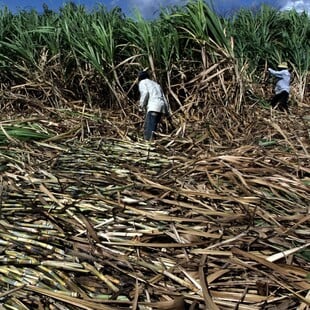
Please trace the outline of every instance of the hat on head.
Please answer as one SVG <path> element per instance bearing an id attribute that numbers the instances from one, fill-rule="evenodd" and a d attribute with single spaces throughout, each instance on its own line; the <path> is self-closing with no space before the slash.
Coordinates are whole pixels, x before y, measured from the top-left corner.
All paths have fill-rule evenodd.
<path id="1" fill-rule="evenodd" d="M 287 62 L 283 62 L 278 64 L 278 68 L 280 68 L 287 69 L 288 67 L 288 66 Z"/>
<path id="2" fill-rule="evenodd" d="M 139 82 L 140 81 L 144 79 L 148 79 L 149 77 L 149 75 L 147 71 L 140 71 L 138 75 Z"/>

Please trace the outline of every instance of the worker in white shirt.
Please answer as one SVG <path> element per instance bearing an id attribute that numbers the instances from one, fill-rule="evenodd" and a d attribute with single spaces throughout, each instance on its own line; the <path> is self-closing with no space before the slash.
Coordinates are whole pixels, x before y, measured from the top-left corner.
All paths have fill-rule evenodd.
<path id="1" fill-rule="evenodd" d="M 147 140 L 152 140 L 154 137 L 154 132 L 156 132 L 158 124 L 162 116 L 163 115 L 170 116 L 170 110 L 169 105 L 160 85 L 156 82 L 150 79 L 149 75 L 147 71 L 143 71 L 138 74 L 139 85 L 138 83 L 140 95 L 139 107 L 140 109 L 146 111 L 146 117 L 144 127 L 144 138 Z"/>
<path id="2" fill-rule="evenodd" d="M 288 68 L 287 62 L 283 62 L 279 64 L 278 65 L 278 71 L 268 68 L 268 70 L 271 74 L 277 78 L 277 81 L 275 87 L 275 96 L 271 99 L 271 104 L 273 108 L 277 108 L 278 107 L 280 111 L 285 111 L 289 112 L 288 106 L 288 102 L 290 89 L 290 82 L 291 76 L 289 71 Z"/>

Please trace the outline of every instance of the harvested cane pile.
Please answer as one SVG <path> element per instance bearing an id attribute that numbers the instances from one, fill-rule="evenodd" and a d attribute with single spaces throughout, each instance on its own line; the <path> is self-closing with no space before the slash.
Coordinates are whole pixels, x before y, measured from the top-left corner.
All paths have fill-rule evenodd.
<path id="1" fill-rule="evenodd" d="M 222 116 L 230 111 L 223 107 L 221 113 L 216 113 L 204 124 L 180 120 L 172 136 L 163 135 L 152 144 L 132 140 L 126 133 L 136 129 L 132 123 L 110 118 L 103 120 L 89 114 L 81 123 L 75 118 L 63 120 L 62 124 L 38 118 L 22 122 L 40 124 L 40 129 L 53 134 L 48 140 L 27 142 L 9 140 L 1 145 L 1 167 L 0 302 L 2 309 L 241 309 L 292 309 L 305 310 L 309 306 L 310 290 L 309 276 L 310 272 L 309 185 L 309 118 L 303 113 L 288 116 L 252 107 L 242 117 L 231 113 L 229 119 Z M 2 122 L 2 132 L 6 132 Z M 66 129 L 61 134 L 59 128 Z"/>

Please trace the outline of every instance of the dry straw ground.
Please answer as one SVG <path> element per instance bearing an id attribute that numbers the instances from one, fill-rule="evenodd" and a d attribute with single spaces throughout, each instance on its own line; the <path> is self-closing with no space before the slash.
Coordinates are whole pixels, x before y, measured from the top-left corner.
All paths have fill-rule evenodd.
<path id="1" fill-rule="evenodd" d="M 310 303 L 310 237 L 309 220 L 310 150 L 309 39 L 309 15 L 292 12 L 279 12 L 264 6 L 258 12 L 242 11 L 232 18 L 220 20 L 204 1 L 191 1 L 184 7 L 162 12 L 158 21 L 145 21 L 140 15 L 128 20 L 117 7 L 109 12 L 103 7 L 91 13 L 69 1 L 57 14 L 45 8 L 43 14 L 23 11 L 16 15 L 4 9 L 0 15 L 0 126 L 0 310 L 96 310 L 105 309 L 160 310 L 168 309 L 245 310 L 307 310 Z M 141 139 L 144 115 L 137 113 L 137 72 L 146 67 L 163 87 L 173 110 L 172 124 L 164 118 L 156 142 L 148 144 Z M 290 115 L 271 110 L 267 103 L 272 94 L 275 80 L 267 76 L 269 66 L 275 67 L 279 61 L 288 61 L 292 74 Z"/>
<path id="2" fill-rule="evenodd" d="M 67 109 L 37 108 L 20 115 L 8 115 L 6 121 L 1 121 L 2 142 L 1 146 L 0 207 L 0 303 L 2 309 L 237 309 L 290 309 L 307 310 L 310 303 L 310 285 L 309 172 L 309 135 L 310 113 L 306 105 L 294 105 L 290 115 L 265 108 L 257 104 L 249 105 L 239 114 L 223 104 L 206 110 L 204 117 L 174 115 L 174 131 L 164 120 L 159 138 L 152 144 L 141 141 L 141 116 L 84 109 L 74 103 Z M 36 124 L 36 131 L 51 133 L 51 139 L 23 142 L 8 135 L 8 126 L 18 125 L 20 129 Z"/>

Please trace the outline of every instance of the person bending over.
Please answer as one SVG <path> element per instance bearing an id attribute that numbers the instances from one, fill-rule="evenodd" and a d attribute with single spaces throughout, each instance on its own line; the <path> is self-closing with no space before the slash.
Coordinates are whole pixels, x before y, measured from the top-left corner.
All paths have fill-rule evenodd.
<path id="1" fill-rule="evenodd" d="M 156 82 L 150 79 L 150 77 L 147 71 L 141 71 L 138 76 L 140 97 L 139 104 L 139 108 L 146 111 L 146 117 L 144 127 L 144 138 L 147 140 L 152 140 L 154 137 L 154 132 L 156 132 L 158 124 L 163 114 L 167 116 L 170 114 L 170 110 L 169 105 L 163 93 L 161 86 Z"/>

